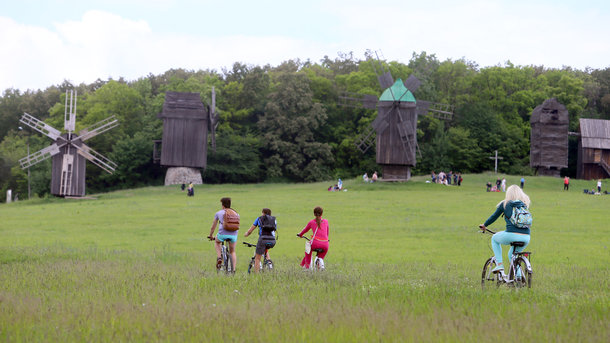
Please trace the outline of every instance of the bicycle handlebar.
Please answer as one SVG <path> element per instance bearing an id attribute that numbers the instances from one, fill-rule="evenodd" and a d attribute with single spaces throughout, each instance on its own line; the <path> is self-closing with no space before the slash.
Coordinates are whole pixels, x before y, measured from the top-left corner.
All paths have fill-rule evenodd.
<path id="1" fill-rule="evenodd" d="M 493 234 L 497 233 L 493 231 L 492 231 L 485 227 L 485 229 L 480 233 L 485 233 L 487 232 Z M 479 229 L 483 229 L 483 227 L 479 226 Z"/>
<path id="2" fill-rule="evenodd" d="M 214 241 L 215 239 L 215 237 L 213 236 L 207 236 L 206 239 L 207 237 L 209 241 Z"/>
<path id="3" fill-rule="evenodd" d="M 310 239 L 304 236 L 299 236 L 299 234 L 295 235 L 300 238 L 303 238 L 307 240 L 308 241 L 312 241 Z"/>
<path id="4" fill-rule="evenodd" d="M 256 247 L 256 244 L 252 244 L 247 242 L 242 242 L 243 244 L 248 246 L 249 247 Z"/>

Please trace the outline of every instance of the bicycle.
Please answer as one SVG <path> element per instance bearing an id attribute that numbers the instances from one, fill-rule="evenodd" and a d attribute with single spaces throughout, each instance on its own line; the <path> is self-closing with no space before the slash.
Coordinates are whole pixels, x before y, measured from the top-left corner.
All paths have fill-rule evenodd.
<path id="1" fill-rule="evenodd" d="M 273 247 L 273 245 L 269 243 L 267 243 L 267 249 L 265 250 L 265 254 L 263 254 L 263 260 L 259 262 L 260 270 L 263 271 L 266 269 L 270 271 L 271 270 L 273 270 L 273 264 L 272 260 L 267 258 L 267 252 L 269 248 L 269 247 Z M 255 253 L 251 259 L 251 260 L 248 267 L 248 274 L 250 274 L 255 264 L 256 250 L 255 252 Z M 253 247 L 256 249 L 256 244 L 252 244 L 247 242 L 243 242 L 243 244 L 249 247 Z"/>
<path id="2" fill-rule="evenodd" d="M 317 248 L 315 249 L 311 249 L 311 253 L 312 261 L 313 263 L 310 262 L 310 267 L 309 269 L 321 271 L 325 270 L 325 268 L 324 261 L 320 258 L 317 256 L 325 250 L 321 248 Z M 297 235 L 297 237 L 303 238 L 311 242 L 311 240 L 305 236 L 301 236 Z M 313 257 L 313 253 L 316 252 L 316 256 L 314 261 Z"/>
<path id="3" fill-rule="evenodd" d="M 221 261 L 222 261 L 220 266 L 219 268 L 217 263 L 217 273 L 219 273 L 223 270 L 226 274 L 230 274 L 234 273 L 235 268 L 232 264 L 232 262 L 230 254 L 227 247 L 225 245 L 225 241 L 220 241 L 221 247 Z M 215 241 L 215 237 L 208 236 L 207 238 L 211 241 Z"/>
<path id="4" fill-rule="evenodd" d="M 525 245 L 523 242 L 511 242 L 510 245 L 514 247 L 510 265 L 508 275 L 505 275 L 503 271 L 495 273 L 491 271 L 498 265 L 494 256 L 490 257 L 485 263 L 482 272 L 482 277 L 481 284 L 483 289 L 492 285 L 498 287 L 502 284 L 506 284 L 518 288 L 522 288 L 524 287 L 531 288 L 532 282 L 532 275 L 533 273 L 531 264 L 528 258 L 532 253 L 524 251 L 520 252 L 516 252 L 516 247 L 521 247 Z M 487 233 L 495 234 L 496 233 L 486 228 L 482 233 L 489 232 Z"/>

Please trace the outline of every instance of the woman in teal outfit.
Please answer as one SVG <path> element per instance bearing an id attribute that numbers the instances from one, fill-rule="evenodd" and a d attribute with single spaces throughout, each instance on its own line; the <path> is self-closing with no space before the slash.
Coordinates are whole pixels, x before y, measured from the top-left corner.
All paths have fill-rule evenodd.
<path id="1" fill-rule="evenodd" d="M 494 273 L 500 272 L 504 273 L 504 268 L 502 256 L 502 245 L 510 245 L 511 242 L 521 242 L 526 243 L 521 247 L 511 247 L 508 253 L 508 257 L 512 256 L 513 249 L 517 249 L 517 252 L 521 252 L 529 244 L 530 238 L 530 228 L 518 228 L 508 219 L 512 216 L 513 208 L 525 206 L 529 209 L 530 203 L 530 199 L 518 185 L 511 185 L 506 192 L 505 199 L 498 204 L 494 213 L 484 223 L 478 226 L 485 232 L 486 227 L 494 222 L 503 214 L 506 224 L 506 230 L 495 233 L 491 238 L 492 248 L 496 259 L 497 265 L 493 270 Z"/>

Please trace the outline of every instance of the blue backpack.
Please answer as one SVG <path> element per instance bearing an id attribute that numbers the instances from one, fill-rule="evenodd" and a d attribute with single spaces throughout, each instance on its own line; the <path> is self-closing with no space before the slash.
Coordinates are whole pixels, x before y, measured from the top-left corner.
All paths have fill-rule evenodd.
<path id="1" fill-rule="evenodd" d="M 529 229 L 532 224 L 532 216 L 525 204 L 521 204 L 514 207 L 511 216 L 508 220 L 516 227 L 522 229 Z"/>

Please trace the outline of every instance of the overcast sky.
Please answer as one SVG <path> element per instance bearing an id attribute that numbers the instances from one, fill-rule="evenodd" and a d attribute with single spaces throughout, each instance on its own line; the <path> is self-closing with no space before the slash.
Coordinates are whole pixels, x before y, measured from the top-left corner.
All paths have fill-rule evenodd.
<path id="1" fill-rule="evenodd" d="M 10 88 L 25 89 L 41 89 L 62 83 L 64 79 L 76 84 L 121 77 L 132 80 L 151 74 L 160 74 L 171 68 L 220 70 L 237 62 L 258 65 L 277 65 L 283 61 L 298 58 L 317 62 L 326 55 L 333 58 L 340 52 L 353 52 L 356 57 L 363 58 L 367 49 L 380 51 L 386 59 L 407 63 L 413 52 L 435 54 L 439 60 L 467 58 L 480 66 L 503 65 L 508 60 L 517 65 L 542 65 L 555 68 L 570 66 L 577 69 L 610 67 L 610 2 L 605 0 L 578 1 L 558 0 L 497 1 L 487 0 L 417 0 L 351 1 L 315 0 L 297 1 L 255 0 L 212 1 L 166 0 L 115 0 L 97 1 L 75 0 L 20 0 L 3 2 L 0 6 L 0 91 Z"/>

